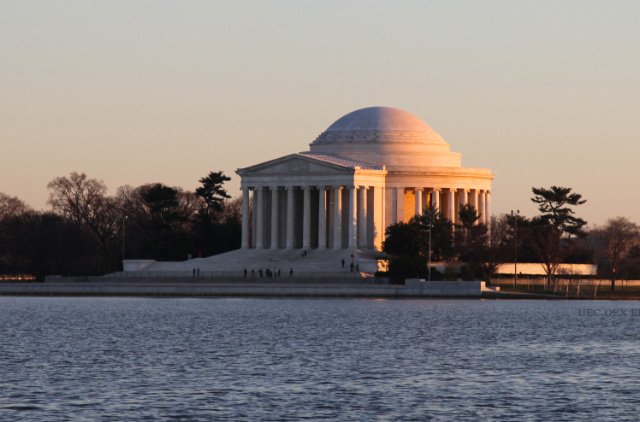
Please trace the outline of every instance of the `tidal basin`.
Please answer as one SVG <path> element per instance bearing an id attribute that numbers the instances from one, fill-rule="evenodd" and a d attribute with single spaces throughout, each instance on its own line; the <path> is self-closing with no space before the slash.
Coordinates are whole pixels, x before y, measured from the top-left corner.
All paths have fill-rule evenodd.
<path id="1" fill-rule="evenodd" d="M 339 420 L 468 421 L 482 420 L 553 421 L 615 420 L 636 421 L 640 410 L 640 353 L 640 301 L 424 300 L 219 298 L 215 299 L 16 297 L 0 297 L 1 366 L 0 421 L 112 421 L 169 420 L 176 421 Z"/>

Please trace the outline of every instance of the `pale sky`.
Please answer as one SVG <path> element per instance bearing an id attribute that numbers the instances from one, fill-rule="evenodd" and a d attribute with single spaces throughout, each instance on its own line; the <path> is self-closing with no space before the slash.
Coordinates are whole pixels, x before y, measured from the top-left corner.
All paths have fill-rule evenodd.
<path id="1" fill-rule="evenodd" d="M 530 217 L 538 213 L 530 200 L 532 187 L 569 186 L 589 200 L 577 212 L 590 223 L 603 224 L 608 217 L 625 216 L 640 224 L 640 112 L 640 0 L 516 1 L 370 1 L 134 1 L 19 1 L 0 1 L 0 192 L 21 198 L 36 209 L 47 209 L 47 182 L 76 170 L 105 182 L 113 195 L 118 186 L 159 182 L 192 190 L 208 172 L 221 170 L 233 178 L 226 188 L 234 196 L 240 195 L 236 169 L 308 149 L 308 144 L 339 117 L 361 107 L 388 106 L 403 109 L 423 119 L 462 155 L 462 166 L 488 168 L 495 174 L 492 191 L 492 210 L 495 215 L 515 209 Z"/>

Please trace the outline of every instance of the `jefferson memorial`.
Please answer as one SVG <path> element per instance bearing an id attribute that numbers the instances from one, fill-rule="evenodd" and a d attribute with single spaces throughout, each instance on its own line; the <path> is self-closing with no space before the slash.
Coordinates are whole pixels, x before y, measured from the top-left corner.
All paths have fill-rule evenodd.
<path id="1" fill-rule="evenodd" d="M 420 214 L 429 203 L 439 210 L 450 220 L 455 222 L 459 208 L 467 203 L 475 207 L 480 216 L 480 221 L 486 223 L 490 214 L 491 181 L 494 177 L 488 169 L 461 167 L 461 154 L 450 151 L 450 146 L 427 124 L 419 118 L 405 111 L 388 107 L 371 107 L 357 110 L 345 115 L 332 124 L 311 143 L 309 151 L 289 155 L 238 170 L 243 197 L 242 249 L 315 249 L 319 250 L 364 249 L 381 250 L 386 227 Z"/>
<path id="2" fill-rule="evenodd" d="M 385 229 L 392 224 L 408 220 L 431 204 L 455 223 L 460 206 L 472 204 L 480 214 L 480 221 L 487 222 L 490 211 L 492 174 L 489 169 L 461 168 L 461 154 L 450 151 L 450 146 L 420 118 L 402 110 L 386 107 L 372 107 L 353 111 L 334 122 L 310 144 L 310 150 L 285 156 L 236 170 L 241 179 L 242 199 L 242 249 L 206 258 L 196 258 L 181 262 L 164 262 L 129 260 L 124 262 L 125 271 L 173 272 L 184 271 L 190 273 L 194 271 L 262 272 L 263 267 L 308 274 L 352 271 L 372 274 L 377 270 Z"/>

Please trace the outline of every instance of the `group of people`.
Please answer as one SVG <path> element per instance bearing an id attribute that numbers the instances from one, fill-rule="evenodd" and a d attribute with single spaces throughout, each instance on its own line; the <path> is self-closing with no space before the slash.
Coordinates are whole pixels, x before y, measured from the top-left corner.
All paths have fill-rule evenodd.
<path id="1" fill-rule="evenodd" d="M 281 270 L 275 266 L 273 270 L 267 268 L 264 272 L 262 268 L 257 270 L 257 273 L 260 278 L 265 277 L 281 277 Z M 354 262 L 355 258 L 353 252 L 351 255 L 350 272 L 360 272 L 359 265 L 358 263 Z M 251 268 L 250 272 L 246 267 L 243 272 L 245 278 L 249 277 L 254 278 L 256 277 L 256 270 Z M 344 269 L 346 264 L 345 258 L 341 259 L 341 265 Z M 303 250 L 301 253 L 301 257 L 304 258 L 307 256 L 307 251 Z M 289 277 L 293 277 L 294 271 L 292 267 L 289 272 Z M 196 273 L 196 269 L 194 269 L 194 278 Z M 197 270 L 198 277 L 199 275 L 199 267 Z"/>
<path id="2" fill-rule="evenodd" d="M 354 261 L 355 257 L 353 253 L 351 254 L 351 258 L 350 271 L 353 272 L 354 272 L 354 268 L 356 272 L 359 272 L 359 264 L 357 263 L 354 264 Z M 345 267 L 346 262 L 344 258 L 342 259 L 341 260 L 341 264 L 342 268 L 346 268 Z"/>
<path id="3" fill-rule="evenodd" d="M 263 276 L 270 277 L 281 277 L 281 269 L 275 268 L 272 270 L 268 268 L 265 271 L 261 268 L 257 271 L 261 279 Z M 254 278 L 256 277 L 256 273 L 255 269 L 251 269 L 250 274 L 251 277 Z M 244 277 L 246 278 L 249 274 L 248 268 L 244 268 Z M 289 273 L 289 277 L 292 277 L 294 273 L 293 268 L 291 268 Z"/>

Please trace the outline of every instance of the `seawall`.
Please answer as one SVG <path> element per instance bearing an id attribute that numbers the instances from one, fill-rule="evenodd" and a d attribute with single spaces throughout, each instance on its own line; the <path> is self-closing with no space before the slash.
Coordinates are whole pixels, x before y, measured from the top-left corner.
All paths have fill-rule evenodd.
<path id="1" fill-rule="evenodd" d="M 149 297 L 158 296 L 181 297 L 356 297 L 383 298 L 415 298 L 424 297 L 459 298 L 481 298 L 481 282 L 442 282 L 420 283 L 408 286 L 381 284 L 375 284 L 375 280 L 357 283 L 344 283 L 344 280 L 331 281 L 325 280 L 310 280 L 291 282 L 279 279 L 273 279 L 268 282 L 241 282 L 237 280 L 171 279 L 153 281 L 141 279 L 106 281 L 101 277 L 85 277 L 72 279 L 60 279 L 53 282 L 41 283 L 0 283 L 0 295 L 54 296 L 142 296 Z"/>

